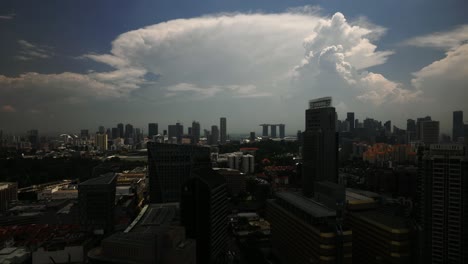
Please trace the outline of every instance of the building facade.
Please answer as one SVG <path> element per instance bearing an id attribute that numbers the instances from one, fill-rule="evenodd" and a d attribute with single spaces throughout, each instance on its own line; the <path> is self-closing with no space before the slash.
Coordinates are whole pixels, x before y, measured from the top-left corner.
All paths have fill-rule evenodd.
<path id="1" fill-rule="evenodd" d="M 220 120 L 220 144 L 225 144 L 227 139 L 227 122 L 226 117 L 221 117 Z"/>

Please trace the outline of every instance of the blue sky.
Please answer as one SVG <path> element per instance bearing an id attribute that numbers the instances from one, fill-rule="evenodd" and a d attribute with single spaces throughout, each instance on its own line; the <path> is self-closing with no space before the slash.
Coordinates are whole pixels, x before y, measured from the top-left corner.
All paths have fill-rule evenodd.
<path id="1" fill-rule="evenodd" d="M 285 123 L 288 134 L 302 128 L 307 100 L 324 95 L 332 95 L 341 119 L 347 110 L 356 112 L 357 118 L 373 117 L 383 121 L 390 119 L 398 126 L 403 127 L 406 119 L 429 115 L 441 121 L 442 131 L 449 132 L 452 110 L 468 111 L 466 101 L 468 97 L 466 84 L 468 72 L 464 62 L 467 57 L 468 21 L 466 1 L 371 1 L 266 1 L 1 1 L 0 6 L 0 31 L 2 35 L 0 50 L 0 129 L 19 132 L 32 128 L 48 131 L 75 131 L 81 128 L 96 129 L 99 124 L 110 128 L 121 121 L 145 128 L 148 122 L 159 122 L 161 128 L 179 120 L 187 126 L 196 119 L 206 128 L 218 123 L 220 115 L 228 117 L 229 131 L 234 132 L 260 131 L 257 124 L 264 122 Z"/>

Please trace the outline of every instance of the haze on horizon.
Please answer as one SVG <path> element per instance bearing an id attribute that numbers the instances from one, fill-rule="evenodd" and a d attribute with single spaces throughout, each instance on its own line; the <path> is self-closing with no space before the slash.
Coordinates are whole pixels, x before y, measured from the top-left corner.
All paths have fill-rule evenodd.
<path id="1" fill-rule="evenodd" d="M 51 1 L 46 3 L 7 1 L 0 3 L 0 28 L 2 35 L 0 70 L 0 130 L 22 132 L 34 128 L 44 131 L 77 131 L 82 128 L 96 129 L 100 125 L 115 127 L 117 123 L 131 123 L 136 127 L 147 128 L 147 123 L 158 122 L 161 130 L 180 120 L 188 128 L 193 120 L 199 121 L 203 129 L 219 123 L 219 117 L 228 117 L 228 133 L 246 133 L 260 130 L 259 123 L 285 123 L 288 135 L 304 127 L 303 115 L 309 99 L 332 95 L 340 120 L 344 119 L 347 111 L 353 112 L 361 122 L 367 117 L 383 121 L 391 120 L 392 124 L 404 129 L 408 118 L 414 119 L 428 115 L 441 122 L 441 132 L 450 133 L 452 124 L 452 112 L 458 110 L 468 113 L 468 17 L 464 14 L 468 7 L 464 1 L 383 1 L 379 4 L 369 0 L 350 3 L 339 1 L 258 1 L 243 3 L 220 3 L 212 1 L 197 5 L 188 1 L 139 1 L 135 3 L 120 1 L 104 1 L 100 3 L 83 3 L 79 1 Z"/>

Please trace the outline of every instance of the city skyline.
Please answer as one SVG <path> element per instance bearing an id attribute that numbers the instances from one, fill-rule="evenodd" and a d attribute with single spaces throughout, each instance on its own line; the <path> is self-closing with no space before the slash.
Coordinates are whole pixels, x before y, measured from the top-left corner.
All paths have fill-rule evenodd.
<path id="1" fill-rule="evenodd" d="M 150 121 L 169 125 L 179 120 L 187 126 L 195 119 L 205 128 L 218 123 L 219 117 L 227 117 L 230 133 L 258 131 L 258 121 L 287 124 L 287 134 L 303 129 L 302 119 L 297 117 L 304 107 L 303 99 L 333 96 L 339 119 L 345 119 L 346 112 L 354 112 L 358 119 L 372 118 L 384 121 L 389 120 L 398 127 L 405 128 L 406 120 L 429 115 L 440 122 L 441 132 L 451 134 L 452 111 L 468 111 L 466 83 L 468 73 L 464 63 L 468 55 L 468 19 L 463 12 L 467 7 L 464 1 L 411 3 L 393 1 L 376 6 L 367 1 L 344 3 L 337 1 L 320 2 L 318 6 L 300 1 L 270 1 L 267 6 L 260 0 L 247 3 L 203 3 L 193 8 L 193 2 L 167 3 L 143 1 L 138 3 L 110 2 L 87 4 L 50 2 L 44 3 L 5 1 L 0 6 L 0 27 L 5 38 L 0 53 L 3 59 L 0 63 L 0 122 L 4 131 L 21 132 L 34 128 L 40 131 L 72 131 L 125 121 L 143 129 Z M 396 11 L 400 16 L 387 16 Z"/>

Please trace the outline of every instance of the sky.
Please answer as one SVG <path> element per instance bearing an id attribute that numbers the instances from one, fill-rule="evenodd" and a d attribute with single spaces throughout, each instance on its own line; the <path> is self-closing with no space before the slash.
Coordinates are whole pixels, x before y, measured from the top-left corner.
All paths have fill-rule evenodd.
<path id="1" fill-rule="evenodd" d="M 372 118 L 383 121 L 391 120 L 392 124 L 404 129 L 408 118 L 430 116 L 441 123 L 441 132 L 450 134 L 452 125 L 452 111 L 462 110 L 468 123 L 468 1 L 406 0 L 307 1 L 303 0 L 197 1 L 182 0 L 154 1 L 145 0 L 133 1 L 108 0 L 98 1 L 66 0 L 31 1 L 19 0 L 2 0 L 0 4 L 0 130 L 18 133 L 37 128 L 40 132 L 75 132 L 81 129 L 97 130 L 98 126 L 115 127 L 117 123 L 130 123 L 147 131 L 147 123 L 158 122 L 161 130 L 179 121 L 189 128 L 193 120 L 199 121 L 203 130 L 219 124 L 219 117 L 226 117 L 228 133 L 261 132 L 260 123 L 285 123 L 287 135 L 304 129 L 305 111 L 310 99 L 331 95 L 340 120 L 344 119 L 347 112 L 354 112 L 357 119 Z"/>

